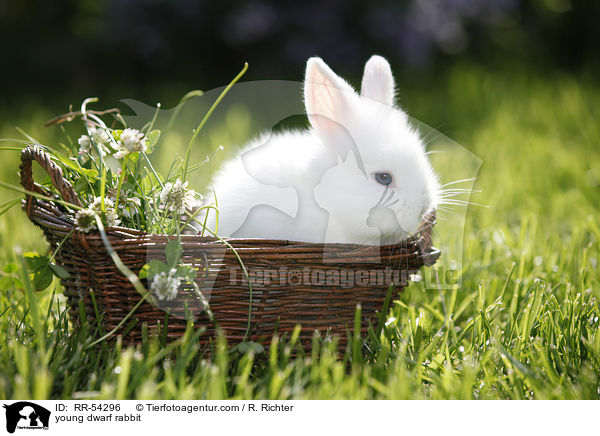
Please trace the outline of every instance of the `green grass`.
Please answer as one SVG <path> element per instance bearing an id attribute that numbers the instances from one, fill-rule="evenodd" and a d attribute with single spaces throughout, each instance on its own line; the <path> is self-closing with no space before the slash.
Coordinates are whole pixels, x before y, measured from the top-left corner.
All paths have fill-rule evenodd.
<path id="1" fill-rule="evenodd" d="M 482 191 L 470 199 L 490 207 L 469 207 L 466 217 L 459 288 L 441 291 L 425 289 L 423 282 L 413 283 L 393 302 L 383 335 L 356 342 L 350 350 L 335 350 L 334 343 L 315 340 L 312 354 L 293 356 L 299 350 L 293 339 L 274 343 L 270 352 L 238 352 L 217 341 L 212 357 L 201 353 L 193 330 L 182 340 L 164 347 L 156 338 L 134 349 L 105 343 L 95 349 L 88 346 L 98 335 L 90 325 L 70 334 L 60 286 L 56 283 L 43 293 L 31 292 L 16 245 L 24 251 L 47 251 L 40 233 L 17 207 L 0 217 L 0 258 L 4 272 L 0 274 L 0 398 L 202 398 L 369 399 L 373 398 L 494 399 L 600 398 L 600 273 L 600 219 L 600 87 L 591 81 L 562 75 L 493 74 L 476 67 L 461 66 L 442 77 L 436 86 L 403 89 L 400 100 L 414 117 L 438 128 L 481 158 L 483 162 L 475 188 Z M 13 125 L 17 124 L 49 143 L 56 138 L 38 126 L 54 114 L 38 109 L 13 116 L 0 127 L 0 136 L 15 136 Z M 16 152 L 2 151 L 0 179 L 15 184 L 18 161 Z M 452 250 L 450 221 L 442 218 L 436 241 Z M 0 192 L 1 203 L 18 196 L 7 191 Z M 441 262 L 448 263 L 454 254 L 451 250 Z"/>

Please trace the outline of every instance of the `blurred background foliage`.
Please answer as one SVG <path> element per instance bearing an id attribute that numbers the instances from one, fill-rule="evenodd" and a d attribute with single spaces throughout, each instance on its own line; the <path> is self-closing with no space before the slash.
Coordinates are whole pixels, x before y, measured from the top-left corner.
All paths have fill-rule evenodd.
<path id="1" fill-rule="evenodd" d="M 367 2 L 336 0 L 295 2 L 290 0 L 215 1 L 197 0 L 79 0 L 47 1 L 31 0 L 9 1 L 0 1 L 0 45 L 3 55 L 1 104 L 4 109 L 42 100 L 51 106 L 80 102 L 83 96 L 94 95 L 105 97 L 161 100 L 165 104 L 174 105 L 182 94 L 192 88 L 210 89 L 222 85 L 237 72 L 244 61 L 251 63 L 244 80 L 274 79 L 301 80 L 306 58 L 315 55 L 321 56 L 342 76 L 357 79 L 367 58 L 375 52 L 389 58 L 401 89 L 412 86 L 431 87 L 458 63 L 473 62 L 495 71 L 533 70 L 545 75 L 550 70 L 584 73 L 594 77 L 599 67 L 600 40 L 597 25 L 600 14 L 600 3 L 593 0 L 423 0 Z"/>

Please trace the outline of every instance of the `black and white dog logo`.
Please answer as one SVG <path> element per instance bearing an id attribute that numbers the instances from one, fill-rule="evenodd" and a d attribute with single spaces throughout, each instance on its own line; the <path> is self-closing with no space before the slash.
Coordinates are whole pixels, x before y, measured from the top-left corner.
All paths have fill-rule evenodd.
<path id="1" fill-rule="evenodd" d="M 14 433 L 17 428 L 22 429 L 48 429 L 51 412 L 45 408 L 34 403 L 25 401 L 21 401 L 8 405 L 4 405 L 6 416 L 6 428 L 9 433 Z"/>

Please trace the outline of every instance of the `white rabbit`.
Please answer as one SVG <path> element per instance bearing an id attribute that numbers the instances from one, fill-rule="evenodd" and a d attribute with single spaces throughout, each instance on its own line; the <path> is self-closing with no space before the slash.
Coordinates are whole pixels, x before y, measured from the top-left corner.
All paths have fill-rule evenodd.
<path id="1" fill-rule="evenodd" d="M 347 83 L 339 77 L 319 58 L 310 58 L 307 63 L 304 91 L 304 98 L 311 129 L 306 131 L 289 131 L 260 137 L 245 147 L 241 153 L 225 164 L 212 183 L 218 204 L 218 235 L 228 237 L 251 237 L 314 242 L 333 242 L 375 245 L 399 242 L 415 231 L 425 215 L 435 208 L 438 200 L 439 183 L 426 155 L 420 136 L 409 124 L 407 115 L 394 106 L 394 81 L 388 61 L 379 56 L 373 56 L 366 62 L 360 95 Z M 214 231 L 217 224 L 216 212 L 210 210 L 206 227 Z M 204 198 L 213 198 L 212 191 Z"/>

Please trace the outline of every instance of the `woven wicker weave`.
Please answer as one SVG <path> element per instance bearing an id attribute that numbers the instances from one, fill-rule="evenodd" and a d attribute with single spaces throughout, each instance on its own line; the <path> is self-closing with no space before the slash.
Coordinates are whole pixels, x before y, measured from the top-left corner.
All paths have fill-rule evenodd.
<path id="1" fill-rule="evenodd" d="M 183 262 L 198 269 L 196 282 L 209 303 L 217 325 L 223 329 L 231 344 L 245 339 L 265 343 L 269 341 L 275 331 L 282 334 L 291 332 L 297 324 L 302 325 L 301 338 L 305 344 L 316 331 L 338 335 L 342 345 L 346 343 L 347 329 L 352 327 L 357 303 L 362 305 L 362 331 L 366 330 L 383 306 L 390 280 L 394 282 L 396 292 L 401 291 L 409 274 L 424 265 L 433 265 L 439 256 L 439 251 L 431 247 L 431 232 L 436 218 L 431 215 L 416 236 L 396 245 L 382 246 L 363 246 L 348 244 L 318 244 L 276 240 L 230 238 L 226 240 L 236 251 L 250 275 L 253 286 L 251 292 L 234 251 L 217 238 L 197 236 L 182 236 Z M 77 325 L 82 314 L 79 307 L 81 301 L 87 320 L 95 321 L 97 308 L 104 330 L 109 331 L 116 327 L 140 300 L 140 295 L 115 265 L 107 251 L 98 232 L 84 233 L 75 230 L 58 251 L 56 259 L 70 274 L 70 278 L 62 280 L 72 319 Z M 206 326 L 206 332 L 200 339 L 206 343 L 215 333 L 215 326 L 208 318 L 201 301 L 189 286 L 182 286 L 176 299 L 159 308 L 148 302 L 143 302 L 131 317 L 134 323 L 119 331 L 125 343 L 135 343 L 141 340 L 145 324 L 150 332 L 165 323 L 165 313 L 169 312 L 166 335 L 170 339 L 180 337 L 186 329 L 186 317 L 193 316 L 195 327 Z M 106 228 L 108 239 L 124 264 L 136 273 L 149 259 L 163 259 L 169 237 L 147 234 L 141 231 L 120 227 Z M 73 215 L 63 205 L 26 195 L 23 206 L 30 220 L 41 228 L 53 249 L 74 229 Z M 47 172 L 65 202 L 82 205 L 69 182 L 64 179 L 61 170 L 40 147 L 27 147 L 22 152 L 21 183 L 26 190 L 48 195 L 53 194 L 33 181 L 32 160 L 36 160 Z M 346 282 L 336 279 L 337 275 L 355 278 Z"/>

